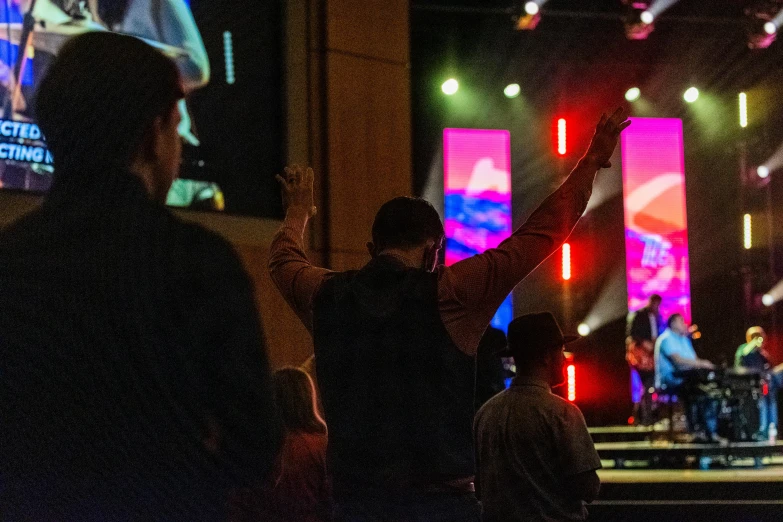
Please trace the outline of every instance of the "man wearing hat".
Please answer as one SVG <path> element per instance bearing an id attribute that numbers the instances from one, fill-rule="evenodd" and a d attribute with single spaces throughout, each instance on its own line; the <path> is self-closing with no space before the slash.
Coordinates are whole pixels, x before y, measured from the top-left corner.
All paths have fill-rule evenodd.
<path id="1" fill-rule="evenodd" d="M 477 414 L 474 422 L 477 468 L 476 491 L 483 505 L 485 522 L 527 520 L 587 520 L 586 504 L 597 498 L 600 484 L 596 471 L 602 467 L 580 410 L 574 405 L 553 394 L 550 389 L 564 383 L 564 346 L 578 338 L 563 335 L 553 315 L 547 312 L 521 316 L 510 323 L 508 331 L 508 351 L 502 355 L 515 357 L 517 373 L 511 387 L 488 401 Z"/>

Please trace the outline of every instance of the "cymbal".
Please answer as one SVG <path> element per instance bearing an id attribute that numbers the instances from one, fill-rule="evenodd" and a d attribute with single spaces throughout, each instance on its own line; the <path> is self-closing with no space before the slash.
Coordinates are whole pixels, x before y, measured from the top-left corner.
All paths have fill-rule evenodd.
<path id="1" fill-rule="evenodd" d="M 48 24 L 44 27 L 37 23 L 34 28 L 31 45 L 36 50 L 56 55 L 60 49 L 71 37 L 91 31 L 107 31 L 102 25 L 90 22 L 86 23 L 63 24 L 59 25 Z M 7 41 L 18 46 L 21 37 L 22 29 L 22 23 L 0 23 L 0 41 Z M 139 38 L 169 57 L 175 59 L 187 57 L 187 52 L 183 49 L 149 39 Z"/>

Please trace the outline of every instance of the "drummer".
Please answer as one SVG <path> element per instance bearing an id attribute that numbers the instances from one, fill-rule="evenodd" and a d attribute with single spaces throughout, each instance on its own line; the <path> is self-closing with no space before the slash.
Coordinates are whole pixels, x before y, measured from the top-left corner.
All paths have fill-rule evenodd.
<path id="1" fill-rule="evenodd" d="M 746 343 L 739 346 L 735 358 L 735 368 L 756 371 L 762 374 L 766 379 L 768 386 L 768 393 L 759 402 L 760 424 L 760 438 L 767 438 L 769 426 L 778 426 L 777 394 L 783 383 L 783 365 L 772 369 L 770 355 L 764 346 L 766 335 L 765 331 L 759 326 L 754 326 L 746 331 Z"/>

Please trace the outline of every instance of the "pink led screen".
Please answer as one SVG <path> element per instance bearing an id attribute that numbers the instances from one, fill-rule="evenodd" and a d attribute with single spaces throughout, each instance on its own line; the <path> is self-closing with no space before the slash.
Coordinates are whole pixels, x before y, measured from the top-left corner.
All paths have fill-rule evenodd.
<path id="1" fill-rule="evenodd" d="M 511 215 L 510 134 L 504 130 L 444 129 L 444 177 L 446 249 L 446 264 L 451 265 L 461 260 L 496 246 L 511 234 Z M 501 306 L 492 322 L 494 326 L 505 330 L 512 317 L 510 296 Z"/>
<path id="2" fill-rule="evenodd" d="M 691 318 L 691 304 L 684 172 L 682 120 L 678 119 L 650 118 L 631 118 L 632 125 L 622 133 L 621 141 L 625 221 L 625 229 L 628 305 L 630 310 L 637 310 L 645 305 L 650 295 L 656 293 L 663 297 L 661 312 L 665 318 L 672 313 L 682 313 L 689 322 Z"/>

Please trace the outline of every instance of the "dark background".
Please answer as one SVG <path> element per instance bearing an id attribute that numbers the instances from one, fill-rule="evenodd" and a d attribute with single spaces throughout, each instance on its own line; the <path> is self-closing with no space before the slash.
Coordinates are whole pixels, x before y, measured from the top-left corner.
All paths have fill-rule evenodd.
<path id="1" fill-rule="evenodd" d="M 756 180 L 744 184 L 739 151 L 745 146 L 751 166 L 763 162 L 783 143 L 782 41 L 763 49 L 748 49 L 749 22 L 744 10 L 758 2 L 725 0 L 683 0 L 660 17 L 647 40 L 627 40 L 622 18 L 627 12 L 620 1 L 552 0 L 543 6 L 541 21 L 534 31 L 516 31 L 514 20 L 524 2 L 493 0 L 414 0 L 412 7 L 412 54 L 415 193 L 436 200 L 442 196 L 442 129 L 446 127 L 498 128 L 511 130 L 513 210 L 515 227 L 521 225 L 532 210 L 561 182 L 585 150 L 600 113 L 622 104 L 632 115 L 683 118 L 693 317 L 704 337 L 695 342 L 698 354 L 715 362 L 732 364 L 735 349 L 744 339 L 744 330 L 755 323 L 766 327 L 777 343 L 775 308 L 761 307 L 760 298 L 780 277 L 783 266 L 779 248 L 772 250 L 774 263 L 770 263 L 765 217 L 767 187 Z M 617 158 L 614 168 L 601 172 L 591 204 L 601 203 L 583 218 L 571 239 L 573 278 L 567 285 L 561 280 L 559 251 L 515 290 L 515 314 L 552 309 L 566 330 L 573 331 L 592 311 L 604 326 L 576 345 L 577 399 L 591 425 L 624 422 L 630 411 L 628 372 L 624 359 L 624 316 L 627 311 L 621 169 Z M 780 228 L 783 188 L 783 170 L 770 176 L 775 231 Z M 562 159 L 555 154 L 555 120 L 561 116 L 568 120 L 568 155 Z M 742 245 L 742 213 L 751 212 L 754 218 L 754 249 L 745 252 Z M 748 92 L 750 126 L 739 128 L 737 94 Z M 439 87 L 448 77 L 458 78 L 461 90 L 453 97 L 444 96 Z M 702 92 L 696 104 L 686 105 L 681 94 L 693 84 Z M 522 93 L 517 99 L 505 99 L 502 89 L 511 82 L 520 83 Z M 641 88 L 643 101 L 627 104 L 623 95 L 632 85 Z M 778 362 L 783 356 L 779 346 L 772 346 Z"/>
<path id="2" fill-rule="evenodd" d="M 279 192 L 274 175 L 284 167 L 284 94 L 283 65 L 284 31 L 282 0 L 190 0 L 191 9 L 202 36 L 211 63 L 211 82 L 191 96 L 190 105 L 198 135 L 202 143 L 198 149 L 188 151 L 188 168 L 181 177 L 217 182 L 225 194 L 226 212 L 254 215 L 262 217 L 283 218 Z M 223 32 L 232 31 L 236 83 L 226 84 Z M 196 166 L 203 160 L 203 167 Z"/>

